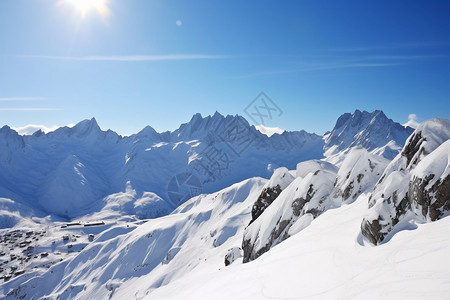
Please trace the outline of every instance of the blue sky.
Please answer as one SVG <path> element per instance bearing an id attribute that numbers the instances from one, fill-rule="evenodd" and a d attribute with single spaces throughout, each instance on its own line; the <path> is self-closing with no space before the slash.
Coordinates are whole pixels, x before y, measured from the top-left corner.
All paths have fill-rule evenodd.
<path id="1" fill-rule="evenodd" d="M 206 115 L 219 111 L 223 114 L 244 114 L 244 108 L 263 90 L 282 110 L 283 114 L 265 124 L 290 130 L 301 129 L 321 134 L 332 128 L 337 118 L 346 111 L 382 109 L 391 119 L 406 123 L 409 114 L 415 113 L 420 121 L 435 117 L 450 118 L 450 1 L 219 1 L 211 0 L 197 1 L 109 0 L 106 4 L 110 13 L 106 16 L 92 8 L 83 15 L 73 2 L 90 0 L 1 0 L 0 7 L 0 123 L 20 127 L 28 124 L 63 125 L 94 117 L 104 129 L 110 128 L 122 134 L 135 133 L 148 124 L 159 131 L 175 129 L 197 112 Z"/>

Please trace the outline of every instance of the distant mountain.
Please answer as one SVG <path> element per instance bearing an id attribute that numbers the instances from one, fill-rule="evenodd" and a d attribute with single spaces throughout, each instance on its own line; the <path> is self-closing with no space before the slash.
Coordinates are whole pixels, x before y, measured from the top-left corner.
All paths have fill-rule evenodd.
<path id="1" fill-rule="evenodd" d="M 36 210 L 36 215 L 43 216 L 48 213 L 65 218 L 71 218 L 96 213 L 98 218 L 110 218 L 125 215 L 137 215 L 148 218 L 168 214 L 177 206 L 191 197 L 203 192 L 213 192 L 245 179 L 256 176 L 269 177 L 275 168 L 284 165 L 293 168 L 298 161 L 322 157 L 323 140 L 320 136 L 302 131 L 276 134 L 269 137 L 255 129 L 241 116 L 223 116 L 217 112 L 212 116 L 203 117 L 199 114 L 194 115 L 188 123 L 182 124 L 176 131 L 159 133 L 149 126 L 134 135 L 123 137 L 110 130 L 102 131 L 95 119 L 81 121 L 73 127 L 63 127 L 46 134 L 41 131 L 22 137 L 6 125 L 0 131 L 0 166 L 2 170 L 0 177 L 0 197 L 10 198 Z M 148 193 L 154 193 L 156 197 L 147 198 Z M 191 179 L 186 182 L 179 178 Z M 154 199 L 160 199 L 155 204 Z M 109 211 L 106 215 L 105 208 Z"/>
<path id="2" fill-rule="evenodd" d="M 158 133 L 149 125 L 134 135 L 123 137 L 110 130 L 102 130 L 95 119 L 85 120 L 72 127 L 63 127 L 49 133 L 38 131 L 31 135 L 21 136 L 7 125 L 0 130 L 0 197 L 8 198 L 36 210 L 36 216 L 51 215 L 69 219 L 86 215 L 101 219 L 121 217 L 127 215 L 149 218 L 168 214 L 176 207 L 195 195 L 217 191 L 245 179 L 257 176 L 269 178 L 275 169 L 282 166 L 292 169 L 301 161 L 324 158 L 324 154 L 342 162 L 346 154 L 353 148 L 364 148 L 374 155 L 395 156 L 412 130 L 390 120 L 380 110 L 370 113 L 357 110 L 354 114 L 344 114 L 338 120 L 334 129 L 324 137 L 302 131 L 276 133 L 269 136 L 262 133 L 240 116 L 224 116 L 217 112 L 211 116 L 203 117 L 196 113 L 189 122 L 182 124 L 177 130 Z"/>
<path id="3" fill-rule="evenodd" d="M 339 117 L 332 131 L 324 136 L 325 144 L 324 148 L 326 156 L 331 156 L 337 153 L 349 150 L 351 148 L 361 147 L 375 154 L 384 156 L 385 158 L 392 159 L 398 154 L 408 137 L 415 129 L 403 126 L 386 117 L 382 111 L 378 110 L 371 112 L 357 110 L 352 114 L 346 113 Z"/>

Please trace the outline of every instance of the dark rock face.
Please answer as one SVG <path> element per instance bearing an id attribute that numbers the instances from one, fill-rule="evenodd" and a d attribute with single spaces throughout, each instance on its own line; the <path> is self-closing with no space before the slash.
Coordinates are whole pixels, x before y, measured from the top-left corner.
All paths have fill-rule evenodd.
<path id="1" fill-rule="evenodd" d="M 278 196 L 281 192 L 282 191 L 280 186 L 279 184 L 273 187 L 269 187 L 264 189 L 256 201 L 253 205 L 252 210 L 252 219 L 249 224 L 249 225 L 253 223 L 264 211 Z"/>
<path id="2" fill-rule="evenodd" d="M 257 258 L 269 250 L 276 245 L 287 239 L 293 234 L 295 234 L 297 229 L 291 231 L 292 226 L 301 218 L 305 216 L 305 220 L 311 220 L 315 218 L 332 206 L 331 195 L 334 189 L 333 183 L 335 179 L 336 173 L 327 171 L 320 170 L 312 173 L 304 178 L 299 178 L 286 188 L 284 192 L 279 196 L 274 204 L 263 215 L 245 229 L 242 245 L 243 253 L 243 262 L 245 263 Z"/>
<path id="3" fill-rule="evenodd" d="M 243 262 L 246 263 L 250 261 L 254 260 L 263 254 L 270 250 L 270 249 L 274 243 L 274 241 L 281 237 L 282 233 L 283 235 L 282 240 L 286 240 L 289 236 L 285 230 L 290 224 L 290 220 L 281 220 L 281 216 L 276 225 L 272 230 L 269 241 L 262 247 L 255 251 L 255 244 L 249 239 L 244 239 L 242 244 L 243 254 Z"/>
<path id="4" fill-rule="evenodd" d="M 445 211 L 450 211 L 450 176 L 448 176 L 443 180 L 438 180 L 427 190 L 426 188 L 430 181 L 435 177 L 432 173 L 424 178 L 420 178 L 414 177 L 411 181 L 409 187 L 410 203 L 421 209 L 421 214 L 425 217 L 429 216 L 431 221 L 435 221 L 439 219 L 443 216 Z"/>
<path id="5" fill-rule="evenodd" d="M 361 225 L 361 231 L 364 236 L 373 244 L 376 245 L 380 242 L 383 241 L 385 236 L 381 233 L 382 228 L 380 224 L 381 217 L 378 217 L 380 218 L 375 220 L 371 222 L 370 222 L 364 219 Z"/>
<path id="6" fill-rule="evenodd" d="M 395 226 L 407 212 L 411 207 L 410 201 L 407 193 L 399 203 L 398 201 L 397 192 L 393 192 L 393 202 L 396 208 L 396 213 L 394 217 L 392 219 L 392 226 Z"/>
<path id="7" fill-rule="evenodd" d="M 242 257 L 241 250 L 242 249 L 238 247 L 234 247 L 228 250 L 224 260 L 225 266 L 227 266 L 231 264 L 237 259 L 241 257 Z"/>
<path id="8" fill-rule="evenodd" d="M 392 193 L 392 195 L 384 199 L 385 206 L 390 208 L 391 213 L 388 219 L 386 219 L 380 214 L 377 219 L 370 221 L 366 219 L 363 220 L 361 226 L 361 231 L 364 237 L 366 237 L 372 244 L 377 245 L 382 242 L 392 229 L 396 225 L 399 223 L 411 208 L 411 204 L 410 199 L 407 193 L 403 198 L 399 199 L 398 194 L 397 190 Z"/>
<path id="9" fill-rule="evenodd" d="M 315 193 L 315 191 L 312 184 L 309 187 L 308 191 L 305 198 L 300 197 L 300 198 L 295 199 L 292 203 L 293 214 L 298 217 L 299 215 L 300 217 L 301 212 L 305 205 L 307 203 L 311 200 Z"/>
<path id="10" fill-rule="evenodd" d="M 417 155 L 416 154 L 420 149 L 421 144 L 425 141 L 426 141 L 426 138 L 422 137 L 422 134 L 423 133 L 419 132 L 414 134 L 411 138 L 409 142 L 404 148 L 402 152 L 402 156 L 406 157 L 407 161 L 406 165 L 409 166 L 411 162 L 412 161 L 413 166 L 414 165 L 418 163 L 418 158 L 421 154 Z M 413 162 L 412 160 L 415 156 L 417 156 Z"/>
<path id="11" fill-rule="evenodd" d="M 377 245 L 382 242 L 389 233 L 414 206 L 420 216 L 431 221 L 436 221 L 443 217 L 446 212 L 450 212 L 450 175 L 443 180 L 437 180 L 428 190 L 427 187 L 434 178 L 435 174 L 431 174 L 423 178 L 413 177 L 409 182 L 408 192 L 400 201 L 395 190 L 391 196 L 383 200 L 384 207 L 391 207 L 391 214 L 389 219 L 385 220 L 381 215 L 376 219 L 371 221 L 364 219 L 361 225 L 361 232 L 372 244 Z"/>

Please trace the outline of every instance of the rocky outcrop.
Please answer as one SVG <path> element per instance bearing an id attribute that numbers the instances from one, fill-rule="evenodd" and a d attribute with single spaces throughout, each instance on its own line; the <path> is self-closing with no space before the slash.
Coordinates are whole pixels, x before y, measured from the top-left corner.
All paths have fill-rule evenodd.
<path id="1" fill-rule="evenodd" d="M 278 244 L 307 227 L 316 218 L 329 209 L 339 207 L 345 202 L 354 201 L 358 196 L 371 190 L 382 174 L 388 163 L 386 159 L 370 154 L 366 149 L 354 149 L 348 152 L 344 160 L 339 168 L 329 162 L 314 160 L 304 162 L 297 164 L 296 178 L 273 199 L 269 198 L 281 189 L 269 190 L 264 190 L 262 195 L 271 200 L 271 204 L 265 208 L 264 212 L 251 222 L 245 230 L 242 245 L 244 262 L 254 260 Z M 374 232 L 378 230 L 377 225 L 368 226 L 367 230 Z M 263 203 L 260 195 L 255 204 Z M 270 180 L 276 182 L 275 177 Z"/>
<path id="2" fill-rule="evenodd" d="M 225 266 L 227 266 L 231 264 L 238 259 L 242 257 L 242 252 L 241 254 L 242 249 L 238 247 L 234 247 L 228 250 L 224 260 Z"/>
<path id="3" fill-rule="evenodd" d="M 264 188 L 262 192 L 255 203 L 253 204 L 252 211 L 252 218 L 250 222 L 250 224 L 254 222 L 264 211 L 274 200 L 278 197 L 282 190 L 279 184 L 275 185 L 277 186 Z"/>
<path id="4" fill-rule="evenodd" d="M 402 220 L 408 221 L 411 217 L 414 221 L 421 222 L 435 221 L 450 213 L 450 180 L 449 176 L 450 134 L 450 120 L 434 119 L 421 124 L 408 140 L 400 154 L 389 164 L 381 178 L 377 183 L 369 199 L 369 214 L 363 220 L 361 226 L 361 233 L 368 242 L 375 245 L 382 243 L 396 226 L 400 226 L 396 231 L 401 230 Z"/>
<path id="5" fill-rule="evenodd" d="M 346 156 L 338 172 L 335 184 L 336 189 L 335 192 L 334 197 L 343 199 L 341 201 L 354 201 L 362 192 L 367 191 L 368 188 L 372 188 L 381 176 L 389 161 L 382 157 L 370 154 L 364 149 L 352 149 Z"/>
<path id="6" fill-rule="evenodd" d="M 288 238 L 295 232 L 304 227 L 302 222 L 309 222 L 329 208 L 335 206 L 331 196 L 334 189 L 334 182 L 337 174 L 327 169 L 322 169 L 318 163 L 319 169 L 310 169 L 310 172 L 304 177 L 298 177 L 285 189 L 279 195 L 271 205 L 253 222 L 245 229 L 242 245 L 243 253 L 243 261 L 248 262 L 257 258 L 279 243 Z M 296 223 L 300 225 L 295 227 Z M 305 220 L 301 219 L 305 216 Z"/>
<path id="7" fill-rule="evenodd" d="M 410 202 L 416 205 L 416 207 L 420 207 L 420 212 L 424 217 L 428 218 L 432 221 L 436 221 L 445 214 L 443 213 L 450 211 L 450 176 L 445 177 L 445 179 L 436 181 L 431 187 L 427 188 L 427 187 L 434 178 L 434 174 L 431 174 L 424 178 L 414 177 L 410 182 L 409 189 L 409 193 Z"/>
<path id="8" fill-rule="evenodd" d="M 286 188 L 294 179 L 287 168 L 282 167 L 275 170 L 268 183 L 264 187 L 260 195 L 253 205 L 252 208 L 252 218 L 249 225 L 253 223 L 265 210 L 280 194 L 282 190 Z"/>

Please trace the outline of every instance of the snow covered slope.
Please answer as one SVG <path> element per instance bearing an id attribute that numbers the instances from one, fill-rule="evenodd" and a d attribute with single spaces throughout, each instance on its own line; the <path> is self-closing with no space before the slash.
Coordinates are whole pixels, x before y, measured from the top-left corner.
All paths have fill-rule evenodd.
<path id="1" fill-rule="evenodd" d="M 191 197 L 204 192 L 213 192 L 245 179 L 256 176 L 269 177 L 277 166 L 285 166 L 293 168 L 298 161 L 322 157 L 323 142 L 320 136 L 303 132 L 285 132 L 268 137 L 249 125 L 245 119 L 239 116 L 226 116 L 216 113 L 204 118 L 199 114 L 194 115 L 190 122 L 183 124 L 176 131 L 159 133 L 148 126 L 138 133 L 128 137 L 121 137 L 111 130 L 105 131 L 101 130 L 95 119 L 85 120 L 72 127 L 63 127 L 47 134 L 39 131 L 30 136 L 21 136 L 5 125 L 0 132 L 0 197 L 7 198 L 36 210 L 36 215 L 42 217 L 49 214 L 69 219 L 87 215 L 97 218 L 109 218 L 120 215 L 136 215 L 142 218 L 156 217 L 166 214 Z M 197 184 L 189 186 L 177 180 L 184 174 L 188 174 Z M 148 200 L 148 193 L 154 194 L 153 201 Z"/>
<path id="2" fill-rule="evenodd" d="M 367 195 L 362 195 L 354 203 L 335 209 L 329 210 L 313 221 L 310 226 L 278 245 L 256 260 L 245 264 L 238 261 L 225 268 L 205 268 L 200 272 L 192 272 L 180 279 L 149 294 L 145 299 L 195 300 L 200 299 L 259 299 L 430 299 L 441 299 L 450 293 L 450 241 L 447 237 L 450 233 L 450 218 L 445 218 L 434 223 L 422 224 L 412 231 L 403 231 L 394 236 L 390 242 L 377 247 L 363 247 L 359 241 L 360 222 L 367 210 Z"/>
<path id="3" fill-rule="evenodd" d="M 222 299 L 325 298 L 358 298 L 362 299 L 439 297 L 449 293 L 450 245 L 447 238 L 449 231 L 449 186 L 450 120 L 431 120 L 421 124 L 409 138 L 402 151 L 392 162 L 362 148 L 348 149 L 337 166 L 324 159 L 299 162 L 295 170 L 283 167 L 275 169 L 269 180 L 257 177 L 245 180 L 211 194 L 203 194 L 186 201 L 167 216 L 140 221 L 120 213 L 124 211 L 147 214 L 155 207 L 163 210 L 165 201 L 155 193 L 142 193 L 132 184 L 133 179 L 122 175 L 123 166 L 118 166 L 116 179 L 127 180 L 124 190 L 105 197 L 100 204 L 110 210 L 105 218 L 102 211 L 94 211 L 69 223 L 43 218 L 29 218 L 28 212 L 18 213 L 17 203 L 0 198 L 0 210 L 13 211 L 10 218 L 18 222 L 14 228 L 0 230 L 0 274 L 0 299 Z M 89 171 L 82 167 L 88 160 L 79 149 L 68 165 L 75 166 L 73 176 L 90 178 Z M 364 232 L 365 223 L 375 220 L 379 215 L 383 218 L 381 234 L 387 233 L 383 240 Z M 404 192 L 413 196 L 406 210 L 396 202 Z M 401 212 L 398 224 L 393 224 L 388 211 L 392 208 Z M 182 142 L 172 147 L 196 147 L 196 142 Z M 147 128 L 140 139 L 151 138 L 156 133 Z M 173 142 L 158 140 L 155 149 Z M 145 146 L 135 142 L 133 150 L 139 155 L 137 148 Z M 194 134 L 185 126 L 182 135 Z M 89 223 L 93 219 L 103 219 L 103 222 Z M 12 142 L 22 151 L 21 143 Z M 376 203 L 369 210 L 367 203 Z M 101 174 L 108 177 L 107 168 Z M 18 136 L 11 134 L 11 142 Z M 125 154 L 131 151 L 125 146 Z"/>
<path id="4" fill-rule="evenodd" d="M 388 163 L 386 159 L 370 154 L 364 149 L 357 149 L 350 152 L 346 157 L 340 168 L 324 161 L 309 161 L 298 164 L 296 173 L 298 177 L 287 186 L 278 192 L 276 197 L 265 209 L 245 230 L 242 244 L 244 259 L 244 263 L 257 258 L 268 251 L 273 247 L 305 228 L 316 218 L 328 209 L 339 207 L 345 202 L 352 202 L 360 195 L 371 190 Z M 270 181 L 277 182 L 283 173 L 275 172 Z M 253 206 L 259 206 L 258 200 Z M 260 197 L 264 196 L 265 189 Z"/>
<path id="5" fill-rule="evenodd" d="M 220 268 L 224 266 L 224 257 L 228 249 L 237 248 L 240 244 L 244 227 L 249 222 L 251 206 L 267 180 L 260 178 L 255 178 L 241 182 L 214 194 L 200 196 L 193 198 L 179 207 L 170 215 L 143 223 L 129 222 L 115 222 L 93 227 L 85 227 L 75 224 L 65 228 L 55 227 L 40 230 L 41 239 L 33 244 L 34 248 L 30 253 L 50 253 L 43 258 L 39 256 L 24 263 L 31 270 L 0 285 L 0 298 L 5 299 L 41 298 L 50 299 L 119 299 L 142 298 L 150 292 L 190 273 L 200 271 L 206 267 Z M 91 242 L 87 242 L 88 235 L 96 233 Z M 64 235 L 70 236 L 70 240 L 64 241 Z"/>

